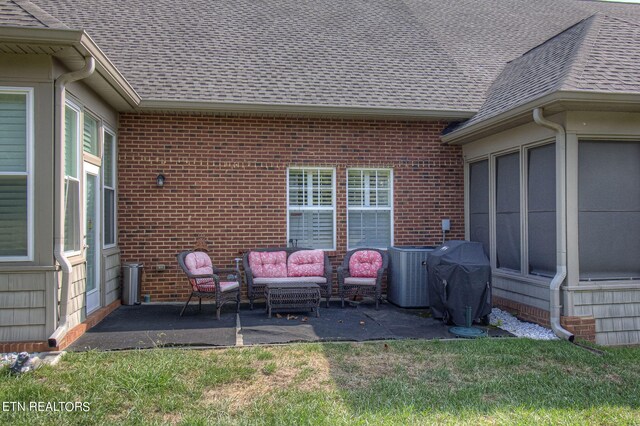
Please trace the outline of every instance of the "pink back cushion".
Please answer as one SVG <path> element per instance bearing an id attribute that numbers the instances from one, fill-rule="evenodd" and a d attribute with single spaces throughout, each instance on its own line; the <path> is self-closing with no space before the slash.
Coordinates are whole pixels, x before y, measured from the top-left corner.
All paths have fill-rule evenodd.
<path id="1" fill-rule="evenodd" d="M 381 268 L 383 263 L 381 254 L 379 252 L 371 250 L 363 250 L 353 253 L 349 261 L 349 272 L 352 277 L 373 278 L 377 277 L 377 271 Z"/>
<path id="2" fill-rule="evenodd" d="M 208 275 L 213 274 L 212 262 L 208 254 L 201 252 L 191 252 L 185 258 L 185 265 L 190 273 L 194 275 Z M 215 283 L 211 278 L 201 278 L 199 279 L 191 279 L 191 284 L 194 290 L 199 290 L 198 285 L 207 285 Z M 214 289 L 211 291 L 215 291 L 215 287 Z"/>
<path id="3" fill-rule="evenodd" d="M 301 277 L 324 276 L 324 252 L 321 250 L 301 250 L 293 253 L 289 256 L 287 263 L 288 277 Z"/>
<path id="4" fill-rule="evenodd" d="M 278 251 L 276 252 L 249 252 L 249 263 L 253 276 L 257 278 L 268 278 L 287 277 L 287 257 L 285 251 Z"/>

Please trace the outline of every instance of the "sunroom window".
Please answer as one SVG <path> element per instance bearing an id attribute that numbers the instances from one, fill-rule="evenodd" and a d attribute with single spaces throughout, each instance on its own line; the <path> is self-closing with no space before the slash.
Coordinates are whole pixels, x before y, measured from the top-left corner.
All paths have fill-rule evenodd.
<path id="1" fill-rule="evenodd" d="M 579 260 L 580 280 L 615 280 L 640 279 L 640 142 L 624 141 L 580 141 L 579 145 L 578 194 Z"/>
<path id="2" fill-rule="evenodd" d="M 469 197 L 469 238 L 471 241 L 482 242 L 485 254 L 490 257 L 489 204 L 489 175 L 488 160 L 482 160 L 469 164 L 469 187 L 468 191 Z"/>
<path id="3" fill-rule="evenodd" d="M 31 91 L 22 89 L 8 90 L 0 88 L 0 257 L 4 260 L 26 260 L 30 257 L 31 222 L 31 199 L 29 190 L 31 175 L 30 159 L 32 144 L 31 138 L 32 126 L 31 119 L 32 109 Z"/>
<path id="4" fill-rule="evenodd" d="M 330 168 L 289 168 L 288 173 L 288 241 L 293 244 L 302 247 L 330 250 L 335 250 L 335 170 Z"/>
<path id="5" fill-rule="evenodd" d="M 496 172 L 496 268 L 519 272 L 521 268 L 520 207 L 520 152 L 497 156 L 495 164 Z"/>
<path id="6" fill-rule="evenodd" d="M 104 246 L 115 246 L 116 240 L 115 185 L 116 163 L 116 148 L 115 137 L 111 132 L 104 130 L 104 154 L 102 166 L 103 170 L 103 185 L 104 207 Z"/>
<path id="7" fill-rule="evenodd" d="M 80 112 L 75 106 L 67 105 L 65 109 L 65 188 L 64 199 L 65 211 L 64 234 L 64 252 L 79 253 L 81 249 L 80 224 L 80 187 L 79 172 L 80 168 L 79 157 L 79 122 Z"/>

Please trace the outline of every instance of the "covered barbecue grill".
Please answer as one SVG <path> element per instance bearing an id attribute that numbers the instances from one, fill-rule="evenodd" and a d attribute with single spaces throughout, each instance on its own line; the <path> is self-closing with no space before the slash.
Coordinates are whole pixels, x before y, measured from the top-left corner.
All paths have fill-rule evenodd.
<path id="1" fill-rule="evenodd" d="M 459 326 L 465 325 L 465 311 L 467 307 L 471 307 L 472 320 L 487 323 L 492 308 L 491 301 L 491 267 L 489 261 L 484 253 L 482 244 L 477 242 L 459 241 L 449 241 L 430 253 L 426 261 L 428 277 L 429 297 L 431 311 L 434 318 L 441 318 L 446 322 L 450 321 Z"/>

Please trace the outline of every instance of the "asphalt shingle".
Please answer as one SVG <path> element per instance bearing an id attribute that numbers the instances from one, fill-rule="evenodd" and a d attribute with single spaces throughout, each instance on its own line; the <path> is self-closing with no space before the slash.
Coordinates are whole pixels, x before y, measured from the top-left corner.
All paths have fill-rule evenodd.
<path id="1" fill-rule="evenodd" d="M 165 100 L 289 105 L 309 105 L 462 111 L 475 112 L 481 107 L 492 84 L 508 62 L 599 10 L 640 22 L 640 7 L 635 5 L 603 4 L 598 2 L 570 0 L 451 0 L 268 0 L 139 0 L 133 3 L 114 0 L 31 0 L 70 28 L 86 30 L 144 100 Z"/>
<path id="2" fill-rule="evenodd" d="M 490 88 L 484 103 L 476 115 L 455 129 L 460 130 L 557 91 L 583 91 L 607 93 L 640 93 L 640 24 L 622 19 L 598 13 L 580 22 L 507 64 Z"/>
<path id="3" fill-rule="evenodd" d="M 56 18 L 41 9 L 29 0 L 0 0 L 0 26 L 39 28 L 68 29 L 68 27 Z"/>

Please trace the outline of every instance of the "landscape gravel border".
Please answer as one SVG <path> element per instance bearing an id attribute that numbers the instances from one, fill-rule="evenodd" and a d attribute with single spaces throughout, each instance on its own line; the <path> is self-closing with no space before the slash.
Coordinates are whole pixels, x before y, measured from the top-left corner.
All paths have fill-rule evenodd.
<path id="1" fill-rule="evenodd" d="M 497 308 L 493 308 L 490 317 L 490 324 L 511 333 L 517 337 L 522 337 L 537 340 L 558 340 L 558 337 L 549 329 L 536 324 L 522 321 L 510 314 Z"/>

